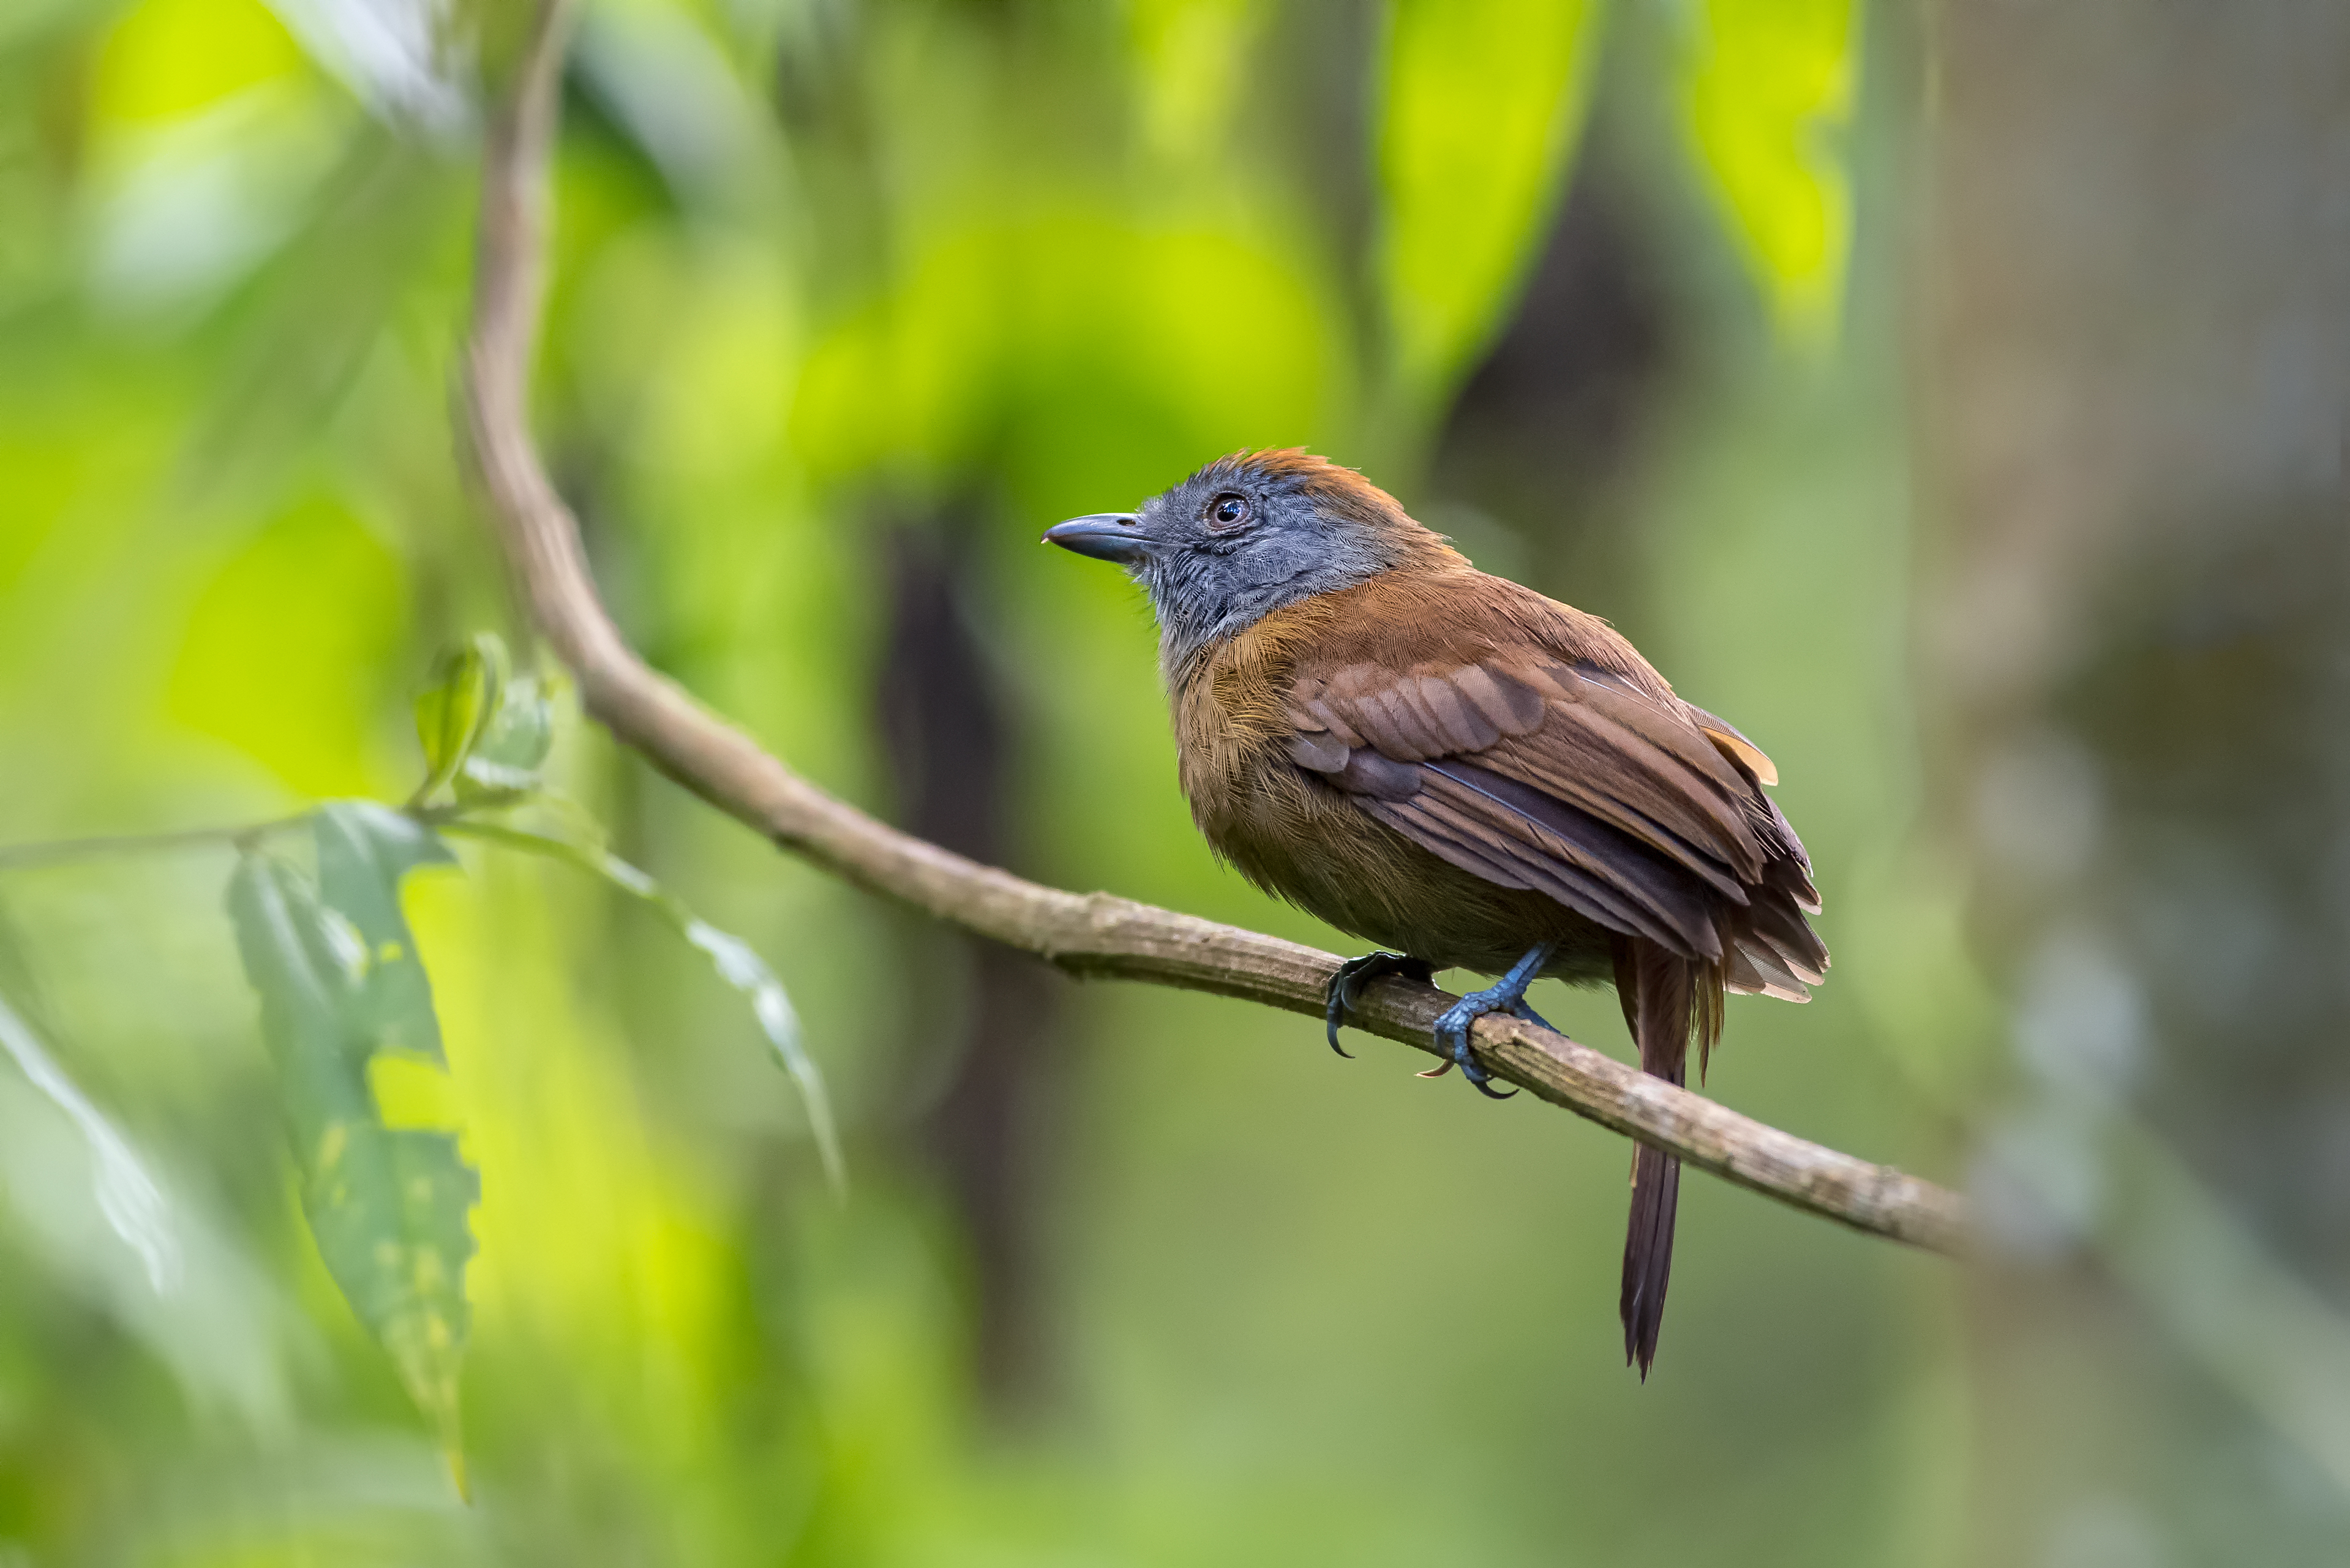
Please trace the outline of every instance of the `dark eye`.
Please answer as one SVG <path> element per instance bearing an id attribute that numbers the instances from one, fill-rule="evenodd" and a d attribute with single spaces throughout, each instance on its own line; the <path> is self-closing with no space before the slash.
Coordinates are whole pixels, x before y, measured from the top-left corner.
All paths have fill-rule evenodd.
<path id="1" fill-rule="evenodd" d="M 1209 506 L 1208 518 L 1211 527 L 1223 530 L 1234 527 L 1246 521 L 1250 514 L 1250 506 L 1246 498 L 1237 493 L 1227 493 L 1218 496 Z"/>

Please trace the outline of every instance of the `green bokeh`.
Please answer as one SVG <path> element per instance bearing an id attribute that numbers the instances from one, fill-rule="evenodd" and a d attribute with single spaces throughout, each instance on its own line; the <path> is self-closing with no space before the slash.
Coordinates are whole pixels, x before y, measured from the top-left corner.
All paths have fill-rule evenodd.
<path id="1" fill-rule="evenodd" d="M 561 867 L 463 845 L 465 872 L 411 878 L 406 903 L 438 1003 L 463 1158 L 481 1173 L 464 1400 L 472 1505 L 306 1235 L 268 1065 L 219 899 L 234 857 L 221 846 L 0 873 L 1 972 L 66 1068 L 157 1171 L 187 1260 L 180 1294 L 160 1302 L 91 1199 L 88 1154 L 47 1099 L 0 1064 L 0 1563 L 1939 1563 L 1956 1554 L 1968 1433 L 1954 1270 L 1704 1179 L 1686 1183 L 1670 1330 L 1648 1386 L 1622 1369 L 1615 1297 L 1627 1146 L 1531 1101 L 1495 1108 L 1376 1042 L 1339 1063 L 1299 1019 L 1151 988 L 1073 987 L 1062 1020 L 1064 1134 L 1039 1196 L 1050 1389 L 1024 1421 L 983 1416 L 972 1377 L 971 1246 L 908 1137 L 920 1043 L 968 1005 L 957 971 L 910 976 L 899 918 L 726 824 L 567 712 L 550 769 L 638 861 L 776 969 L 844 1112 L 854 1192 L 828 1197 L 799 1102 L 741 1003 L 649 912 Z M 1346 949 L 1212 865 L 1177 792 L 1146 612 L 1117 575 L 1035 546 L 1045 524 L 1137 500 L 1232 447 L 1306 442 L 1423 502 L 1443 403 L 1512 308 L 1592 98 L 1610 105 L 1698 337 L 1668 390 L 1621 582 L 1541 584 L 1617 620 L 1697 702 L 1729 715 L 1773 753 L 1819 865 L 1838 972 L 1810 1008 L 1737 1002 L 1710 1092 L 1810 1137 L 1947 1178 L 1986 1010 L 1955 950 L 1949 876 L 1908 847 L 1919 765 L 1904 708 L 1908 504 L 1886 245 L 1861 202 L 1855 314 L 1833 352 L 1785 358 L 1682 157 L 1672 40 L 1596 6 L 1480 5 L 1474 28 L 1315 6 L 611 4 L 589 7 L 570 78 L 538 417 L 616 613 L 654 661 L 830 790 L 891 808 L 873 715 L 889 517 L 976 516 L 960 566 L 1021 740 L 1013 812 L 1020 869 Z M 471 131 L 252 0 L 34 7 L 0 32 L 0 839 L 254 822 L 334 795 L 405 800 L 423 771 L 409 709 L 443 651 L 482 628 L 517 631 L 467 483 L 450 400 L 470 238 Z M 1582 1038 L 1620 1044 L 1612 997 L 1538 1000 Z M 1785 170 L 1731 201 L 1835 202 Z M 1450 180 L 1464 125 L 1492 146 L 1472 186 Z M 1534 513 L 1500 521 L 1525 539 L 1575 522 Z M 1534 39 L 1495 78 L 1469 56 Z"/>

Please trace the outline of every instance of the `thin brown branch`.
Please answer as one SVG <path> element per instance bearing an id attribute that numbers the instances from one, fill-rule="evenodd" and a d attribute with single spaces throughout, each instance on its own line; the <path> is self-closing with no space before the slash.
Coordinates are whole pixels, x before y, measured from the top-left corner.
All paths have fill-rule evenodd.
<path id="1" fill-rule="evenodd" d="M 897 831 L 820 791 L 649 669 L 626 644 L 601 604 L 586 563 L 576 522 L 549 481 L 528 430 L 527 387 L 539 308 L 545 171 L 553 130 L 569 0 L 543 0 L 527 58 L 491 124 L 485 154 L 474 315 L 465 358 L 471 432 L 499 536 L 536 626 L 577 677 L 586 710 L 665 773 L 720 809 L 848 881 L 1087 976 L 1113 976 L 1222 994 L 1318 1017 L 1337 958 L 1307 947 L 1100 893 L 1082 895 L 1030 882 Z M 1932 1183 L 1797 1138 L 1522 1020 L 1490 1016 L 1476 1026 L 1472 1042 L 1490 1071 L 1541 1097 L 1769 1197 L 1869 1232 L 1946 1252 L 1960 1249 L 1967 1226 L 1961 1199 Z M 1398 978 L 1374 984 L 1354 1019 L 1361 1029 L 1425 1050 L 1447 993 Z"/>

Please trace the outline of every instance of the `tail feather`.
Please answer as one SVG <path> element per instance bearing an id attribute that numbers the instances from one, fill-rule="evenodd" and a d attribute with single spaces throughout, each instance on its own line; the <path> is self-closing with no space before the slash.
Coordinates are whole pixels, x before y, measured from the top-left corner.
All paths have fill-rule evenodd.
<path id="1" fill-rule="evenodd" d="M 1625 1255 L 1619 1311 L 1623 1321 L 1627 1364 L 1637 1363 L 1644 1382 L 1655 1356 L 1671 1267 L 1680 1161 L 1653 1148 L 1640 1145 L 1635 1154 L 1630 1216 Z"/>
<path id="2" fill-rule="evenodd" d="M 1682 958 L 1654 943 L 1638 938 L 1617 938 L 1614 953 L 1617 994 L 1638 1049 L 1642 1070 L 1678 1085 L 1685 1084 L 1687 1051 L 1693 1033 L 1706 1053 L 1719 1035 L 1723 1015 L 1721 965 Z M 1670 1271 L 1680 1161 L 1644 1144 L 1636 1150 L 1619 1309 L 1625 1329 L 1627 1363 L 1637 1363 L 1644 1381 L 1655 1356 Z"/>

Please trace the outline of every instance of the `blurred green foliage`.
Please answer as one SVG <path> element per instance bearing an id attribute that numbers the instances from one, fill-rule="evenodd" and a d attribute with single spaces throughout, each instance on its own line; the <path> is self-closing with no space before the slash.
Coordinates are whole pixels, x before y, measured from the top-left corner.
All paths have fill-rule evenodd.
<path id="1" fill-rule="evenodd" d="M 952 965 L 916 970 L 889 913 L 766 847 L 612 748 L 558 701 L 547 775 L 612 831 L 613 846 L 772 962 L 839 1096 L 856 1185 L 834 1201 L 805 1109 L 741 998 L 634 888 L 478 845 L 399 884 L 443 1037 L 447 1076 L 380 1061 L 367 1085 L 385 1129 L 452 1128 L 479 1180 L 463 1411 L 474 1501 L 461 1504 L 329 1237 L 306 1226 L 279 1086 L 220 901 L 234 857 L 220 846 L 0 868 L 0 990 L 57 1072 L 0 1070 L 0 1542 L 38 1563 L 1856 1563 L 1944 1561 L 1967 1478 L 1950 1273 L 1712 1183 L 1691 1184 L 1665 1357 L 1645 1389 L 1617 1366 L 1614 1302 L 1625 1146 L 1567 1117 L 1418 1082 L 1392 1052 L 1338 1064 L 1299 1021 L 1151 989 L 1085 989 L 1063 1008 L 1065 1129 L 1037 1201 L 1052 1380 L 1026 1422 L 985 1417 L 970 1375 L 972 1253 L 917 1145 L 931 1042 L 976 1004 Z M 1918 766 L 1902 705 L 1907 509 L 1883 254 L 1823 133 L 1898 140 L 1901 106 L 1856 119 L 1854 7 L 1684 6 L 1144 0 L 1114 6 L 601 0 L 585 11 L 569 75 L 539 415 L 615 609 L 655 662 L 826 785 L 886 813 L 894 804 L 872 717 L 891 519 L 980 518 L 958 571 L 1018 731 L 1012 857 L 1022 870 L 1344 947 L 1213 867 L 1176 794 L 1146 618 L 1125 584 L 1034 549 L 1042 524 L 1136 499 L 1238 445 L 1312 443 L 1430 506 L 1425 467 L 1456 392 L 1509 318 L 1590 122 L 1617 140 L 1696 346 L 1674 369 L 1623 579 L 1539 585 L 1617 618 L 1689 692 L 1769 748 L 1822 868 L 1838 974 L 1808 1011 L 1741 1003 L 1712 1089 L 1752 1114 L 1873 1157 L 1937 1169 L 1984 1003 L 1955 962 L 1950 877 L 1906 846 Z M 443 650 L 512 621 L 449 416 L 471 237 L 467 16 L 426 6 L 48 0 L 0 14 L 0 745 L 6 840 L 232 825 L 464 781 L 456 739 L 419 749 L 408 721 Z M 159 1283 L 95 1183 L 128 1150 L 150 1172 L 180 1272 Z M 1810 360 L 1774 352 L 1746 297 L 1759 279 L 1782 327 L 1825 346 L 1854 243 L 1851 330 Z M 1607 996 L 1539 1003 L 1596 1043 L 1621 1038 Z M 479 735 L 488 692 L 428 714 L 428 733 Z M 1573 528 L 1571 515 L 1492 519 L 1497 541 Z"/>
<path id="2" fill-rule="evenodd" d="M 1605 5 L 1598 0 L 1535 6 L 1490 0 L 1454 4 L 1400 0 L 1389 9 L 1378 143 L 1383 230 L 1380 260 L 1390 368 L 1411 412 L 1424 420 L 1451 392 L 1493 333 L 1550 207 L 1585 114 Z"/>
<path id="3" fill-rule="evenodd" d="M 1787 336 L 1817 346 L 1833 336 L 1841 312 L 1853 218 L 1849 184 L 1837 140 L 1848 130 L 1855 108 L 1859 0 L 1696 0 L 1685 7 L 1679 88 L 1682 115 L 1710 188 Z"/>

